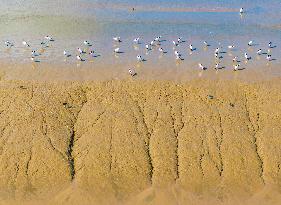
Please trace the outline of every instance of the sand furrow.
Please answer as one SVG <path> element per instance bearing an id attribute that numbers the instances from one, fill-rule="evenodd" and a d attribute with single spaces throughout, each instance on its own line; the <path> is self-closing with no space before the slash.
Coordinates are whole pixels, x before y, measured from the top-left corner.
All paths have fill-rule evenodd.
<path id="1" fill-rule="evenodd" d="M 248 97 L 246 93 L 245 96 L 245 108 L 247 117 L 249 122 L 252 129 L 253 135 L 252 133 L 253 138 L 253 142 L 255 146 L 255 150 L 256 152 L 257 158 L 260 164 L 260 178 L 261 178 L 263 183 L 265 184 L 264 176 L 264 165 L 261 154 L 260 153 L 260 147 L 258 141 L 258 137 L 259 127 L 258 125 L 256 129 L 253 122 L 253 119 L 252 121 L 251 117 L 248 105 Z"/>
<path id="2" fill-rule="evenodd" d="M 280 140 L 281 86 L 277 83 L 243 84 L 235 81 L 219 82 L 191 82 L 179 85 L 165 82 L 151 82 L 114 81 L 106 83 L 68 84 L 57 84 L 35 83 L 31 85 L 15 82 L 2 82 L 0 89 L 1 102 L 0 139 L 1 154 L 0 159 L 0 198 L 6 199 L 10 197 L 17 199 L 39 197 L 48 194 L 56 193 L 52 203 L 65 204 L 80 197 L 83 203 L 83 193 L 87 200 L 103 203 L 114 203 L 119 200 L 135 199 L 150 203 L 169 196 L 178 203 L 190 202 L 188 196 L 201 196 L 210 195 L 222 201 L 234 197 L 249 198 L 271 185 L 280 188 L 281 180 L 280 166 L 281 162 Z"/>

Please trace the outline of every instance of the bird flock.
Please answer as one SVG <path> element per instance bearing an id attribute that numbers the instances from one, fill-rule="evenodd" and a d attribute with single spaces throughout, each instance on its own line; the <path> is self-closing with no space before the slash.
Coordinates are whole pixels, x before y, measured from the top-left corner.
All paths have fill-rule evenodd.
<path id="1" fill-rule="evenodd" d="M 73 54 L 67 50 L 63 50 L 62 55 L 66 58 L 76 57 L 76 60 L 80 62 L 86 61 L 88 55 L 91 58 L 96 58 L 100 56 L 95 49 L 94 43 L 87 40 L 83 41 L 83 42 L 83 47 L 78 47 L 75 54 Z M 163 49 L 162 44 L 167 43 L 167 40 L 163 39 L 163 35 L 159 35 L 146 44 L 142 41 L 141 37 L 137 37 L 132 40 L 132 45 L 139 45 L 144 44 L 146 53 L 153 50 L 158 50 L 159 53 L 163 55 L 169 52 Z M 179 61 L 183 61 L 185 60 L 182 53 L 180 53 L 178 48 L 181 46 L 187 51 L 191 53 L 196 52 L 198 49 L 191 44 L 187 45 L 185 43 L 186 41 L 181 37 L 176 38 L 178 39 L 170 41 L 174 54 L 175 60 Z M 215 62 L 214 69 L 217 70 L 223 68 L 221 65 L 221 59 L 224 59 L 223 54 L 226 52 L 221 50 L 225 49 L 225 48 L 232 52 L 236 48 L 235 44 L 231 44 L 224 48 L 224 46 L 214 47 L 214 54 Z M 233 70 L 238 71 L 241 65 L 240 63 L 243 59 L 247 62 L 253 59 L 247 52 L 244 52 L 244 56 L 234 56 L 232 60 Z M 23 39 L 22 44 L 25 48 L 29 48 L 31 49 L 30 58 L 31 62 L 40 62 L 39 58 L 44 52 L 37 51 L 31 48 L 31 44 Z M 266 54 L 266 60 L 270 61 L 274 60 L 271 55 L 272 49 L 276 47 L 272 42 L 268 42 L 267 50 L 260 48 L 256 51 L 256 55 L 261 56 Z M 113 53 L 116 55 L 124 53 L 121 48 L 122 40 L 120 36 L 116 36 L 112 38 L 115 46 L 113 49 Z M 46 35 L 41 43 L 41 49 L 44 50 L 48 48 L 51 43 L 56 40 L 50 35 Z M 3 43 L 8 49 L 12 49 L 14 47 L 14 43 L 8 40 Z M 146 61 L 139 53 L 136 57 L 136 61 L 139 63 Z M 132 76 L 136 76 L 137 74 L 134 68 L 129 68 L 128 73 Z M 253 47 L 259 45 L 251 39 L 246 46 Z M 207 41 L 203 41 L 202 46 L 205 48 L 211 48 L 212 46 Z M 209 69 L 200 62 L 198 62 L 199 69 L 204 70 Z M 245 12 L 242 7 L 239 12 L 241 15 Z"/>

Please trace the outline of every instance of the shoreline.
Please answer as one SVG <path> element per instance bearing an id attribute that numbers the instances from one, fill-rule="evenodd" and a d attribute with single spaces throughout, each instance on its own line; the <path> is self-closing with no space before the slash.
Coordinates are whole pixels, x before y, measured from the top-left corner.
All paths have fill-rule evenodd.
<path id="1" fill-rule="evenodd" d="M 72 82 L 83 83 L 98 82 L 131 80 L 132 81 L 158 81 L 182 83 L 199 80 L 225 81 L 235 81 L 244 83 L 271 81 L 279 80 L 281 77 L 279 68 L 280 68 L 279 64 L 273 65 L 270 67 L 259 67 L 236 71 L 230 68 L 216 70 L 211 67 L 204 71 L 198 69 L 196 64 L 190 68 L 180 64 L 172 66 L 160 67 L 154 64 L 148 65 L 137 64 L 132 66 L 133 65 L 124 63 L 115 65 L 103 65 L 92 63 L 70 64 L 58 63 L 54 64 L 48 63 L 24 63 L 20 64 L 16 63 L 6 63 L 2 62 L 0 65 L 0 75 L 1 79 L 6 81 L 13 80 L 36 82 Z M 138 74 L 134 77 L 131 77 L 128 72 L 128 68 L 132 68 Z"/>

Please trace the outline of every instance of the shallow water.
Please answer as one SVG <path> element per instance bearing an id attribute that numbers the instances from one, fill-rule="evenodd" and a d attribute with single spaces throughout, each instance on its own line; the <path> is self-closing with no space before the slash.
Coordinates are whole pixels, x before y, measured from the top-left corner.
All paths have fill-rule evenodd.
<path id="1" fill-rule="evenodd" d="M 220 65 L 226 69 L 232 69 L 232 58 L 237 55 L 242 60 L 241 69 L 266 69 L 278 76 L 281 72 L 278 68 L 281 57 L 281 27 L 281 6 L 280 1 L 274 0 L 269 1 L 255 0 L 230 0 L 207 0 L 178 1 L 158 0 L 152 2 L 148 0 L 137 1 L 111 0 L 104 1 L 96 0 L 70 0 L 66 1 L 58 0 L 53 1 L 41 0 L 34 1 L 28 0 L 0 0 L 1 5 L 0 12 L 0 38 L 2 42 L 0 48 L 1 56 L 0 60 L 17 64 L 22 63 L 30 64 L 31 49 L 43 52 L 38 58 L 42 63 L 56 64 L 79 67 L 122 67 L 126 70 L 130 67 L 146 67 L 150 68 L 159 67 L 163 68 L 198 69 L 198 62 L 202 63 L 208 68 L 213 68 L 215 64 L 214 51 L 215 47 L 221 47 L 224 52 Z M 77 63 L 75 58 L 77 46 L 86 49 L 83 45 L 83 40 L 88 40 L 93 43 L 93 48 L 100 57 L 94 59 L 84 54 L 85 62 Z M 161 55 L 156 46 L 152 51 L 146 52 L 144 48 L 146 43 L 148 43 L 158 35 L 162 35 L 164 40 L 161 45 L 168 54 Z M 267 45 L 270 40 L 277 46 L 271 51 L 274 61 L 268 63 L 265 55 L 257 57 L 256 52 L 260 47 L 267 53 Z M 175 60 L 173 47 L 171 41 L 176 39 L 181 36 L 186 42 L 175 48 L 182 53 L 184 60 L 180 62 Z M 50 43 L 48 48 L 41 50 L 40 43 L 45 35 L 51 35 L 55 37 L 55 42 Z M 15 46 L 11 49 L 6 49 L 4 43 L 5 39 L 14 42 Z M 115 44 L 112 40 L 112 36 L 121 36 L 123 43 Z M 21 43 L 22 39 L 28 41 L 31 45 L 30 49 L 24 49 Z M 141 44 L 134 47 L 132 40 L 136 37 L 141 37 Z M 137 64 L 136 57 L 140 53 L 147 61 Z M 72 54 L 72 58 L 64 58 L 62 50 L 67 50 Z M 247 43 L 250 40 L 254 40 L 258 45 L 248 49 Z M 112 52 L 115 47 L 119 47 L 124 53 L 116 55 Z M 248 62 L 244 61 L 244 52 L 248 52 L 252 59 Z M 189 53 L 188 44 L 193 44 L 197 51 Z M 247 11 L 242 17 L 238 12 L 240 7 L 244 7 Z M 231 52 L 227 49 L 229 44 L 233 44 L 237 47 Z M 211 46 L 205 49 L 203 43 L 206 39 Z"/>

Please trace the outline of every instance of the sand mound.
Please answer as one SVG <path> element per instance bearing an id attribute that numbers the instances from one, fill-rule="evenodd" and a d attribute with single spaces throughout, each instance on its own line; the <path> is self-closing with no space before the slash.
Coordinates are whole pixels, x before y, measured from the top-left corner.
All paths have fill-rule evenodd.
<path id="1" fill-rule="evenodd" d="M 187 203 L 208 204 L 241 202 L 280 203 L 281 171 L 281 141 L 280 137 L 281 89 L 280 80 L 270 82 L 246 84 L 233 81 L 205 81 L 195 80 L 182 85 L 169 82 L 114 81 L 99 83 L 55 83 L 1 82 L 0 87 L 0 137 L 0 204 L 9 204 L 19 200 L 31 204 L 112 204 L 116 203 L 141 204 L 176 204 Z"/>

